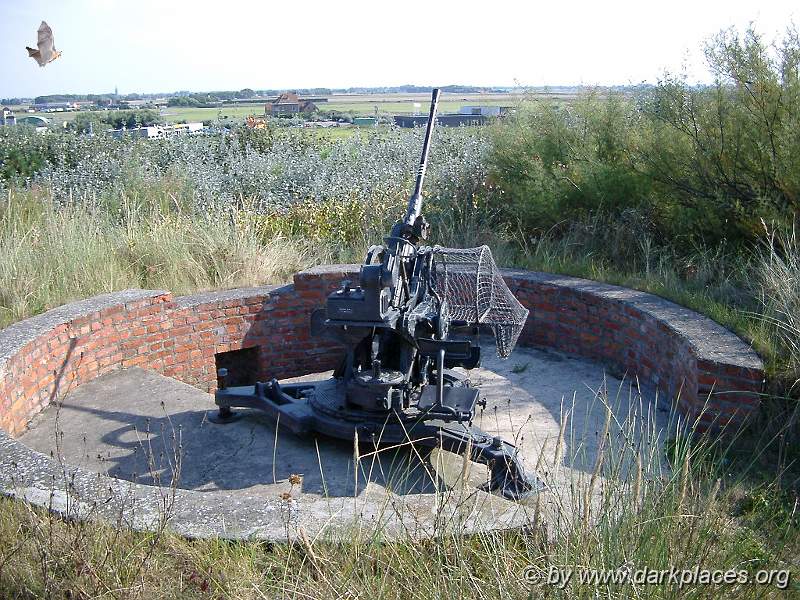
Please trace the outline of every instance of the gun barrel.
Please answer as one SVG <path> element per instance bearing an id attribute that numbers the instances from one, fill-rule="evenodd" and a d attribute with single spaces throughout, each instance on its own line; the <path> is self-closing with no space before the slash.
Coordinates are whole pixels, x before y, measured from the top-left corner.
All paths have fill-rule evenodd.
<path id="1" fill-rule="evenodd" d="M 412 225 L 421 212 L 422 202 L 421 191 L 424 180 L 431 137 L 436 118 L 437 109 L 440 92 L 440 88 L 433 88 L 430 109 L 423 146 L 415 187 L 409 202 L 406 215 L 404 221 L 407 225 Z"/>

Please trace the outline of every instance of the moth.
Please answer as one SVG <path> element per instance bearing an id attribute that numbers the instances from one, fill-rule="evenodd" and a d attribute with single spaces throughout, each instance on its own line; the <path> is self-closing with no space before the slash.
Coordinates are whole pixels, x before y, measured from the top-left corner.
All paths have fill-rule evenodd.
<path id="1" fill-rule="evenodd" d="M 29 56 L 36 60 L 40 67 L 42 67 L 60 57 L 62 53 L 54 48 L 54 40 L 52 31 L 49 25 L 43 20 L 37 32 L 38 36 L 37 45 L 38 49 L 34 49 L 26 46 Z"/>

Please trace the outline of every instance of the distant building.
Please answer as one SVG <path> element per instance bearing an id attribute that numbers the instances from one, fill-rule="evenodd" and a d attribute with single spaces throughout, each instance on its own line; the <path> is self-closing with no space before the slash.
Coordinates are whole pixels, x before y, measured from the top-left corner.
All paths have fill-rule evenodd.
<path id="1" fill-rule="evenodd" d="M 30 115 L 18 118 L 13 113 L 9 108 L 4 107 L 0 113 L 0 126 L 28 125 L 36 128 L 37 132 L 42 132 L 48 130 L 49 120 L 43 117 Z"/>
<path id="2" fill-rule="evenodd" d="M 265 104 L 265 114 L 277 117 L 290 116 L 296 115 L 300 113 L 310 113 L 315 112 L 319 109 L 312 100 L 301 99 L 295 94 L 291 92 L 286 92 L 278 96 L 275 101 Z"/>
<path id="3" fill-rule="evenodd" d="M 12 110 L 7 107 L 3 107 L 0 113 L 0 126 L 7 125 L 13 125 L 17 122 L 15 116 Z"/>
<path id="4" fill-rule="evenodd" d="M 303 127 L 308 128 L 325 128 L 344 127 L 348 127 L 351 125 L 348 123 L 342 123 L 335 121 L 328 120 L 324 121 L 308 121 L 303 124 Z"/>
<path id="5" fill-rule="evenodd" d="M 78 106 L 77 103 L 63 102 L 48 102 L 46 103 L 34 103 L 33 108 L 38 112 L 60 112 L 78 110 Z"/>
<path id="6" fill-rule="evenodd" d="M 30 115 L 17 119 L 17 123 L 20 124 L 30 125 L 39 128 L 45 128 L 49 125 L 49 120 L 43 117 Z"/>
<path id="7" fill-rule="evenodd" d="M 117 139 L 127 134 L 135 137 L 139 137 L 147 139 L 157 139 L 175 135 L 193 135 L 202 133 L 204 129 L 203 123 L 197 122 L 170 125 L 137 127 L 128 129 L 111 130 L 111 135 Z"/>
<path id="8" fill-rule="evenodd" d="M 183 123 L 175 124 L 170 127 L 165 128 L 168 130 L 171 129 L 171 133 L 182 134 L 193 134 L 202 132 L 204 126 L 202 122 L 190 122 L 188 123 Z"/>
<path id="9" fill-rule="evenodd" d="M 482 115 L 460 114 L 443 114 L 436 117 L 437 124 L 441 126 L 448 127 L 467 126 L 482 125 L 486 123 L 489 117 Z M 394 115 L 395 124 L 402 128 L 406 128 L 421 127 L 427 125 L 428 120 L 428 116 L 416 115 Z"/>
<path id="10" fill-rule="evenodd" d="M 135 137 L 140 137 L 148 139 L 164 138 L 164 132 L 162 127 L 156 126 L 146 126 L 148 127 L 124 128 L 117 130 L 111 130 L 112 137 L 116 138 L 120 138 L 125 135 L 129 135 Z"/>
<path id="11" fill-rule="evenodd" d="M 504 106 L 462 106 L 459 111 L 459 114 L 466 115 L 480 115 L 496 117 L 505 115 L 512 111 L 512 107 Z"/>
<path id="12" fill-rule="evenodd" d="M 377 117 L 354 117 L 352 123 L 355 126 L 372 127 L 376 126 L 378 121 Z"/>

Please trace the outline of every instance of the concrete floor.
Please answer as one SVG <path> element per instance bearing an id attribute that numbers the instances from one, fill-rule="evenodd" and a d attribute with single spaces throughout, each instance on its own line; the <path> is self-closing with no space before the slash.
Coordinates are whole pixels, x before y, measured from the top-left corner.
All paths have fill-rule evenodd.
<path id="1" fill-rule="evenodd" d="M 277 429 L 255 411 L 229 425 L 215 425 L 207 420 L 207 411 L 215 409 L 212 396 L 175 380 L 142 369 L 134 368 L 111 373 L 68 393 L 64 400 L 42 412 L 19 440 L 34 449 L 86 469 L 145 484 L 171 484 L 176 474 L 178 487 L 200 491 L 274 495 L 291 490 L 307 497 L 345 498 L 387 489 L 406 498 L 428 496 L 438 485 L 451 486 L 463 471 L 460 457 L 437 451 L 423 457 L 407 449 L 367 455 L 370 449 L 362 446 L 357 478 L 354 472 L 353 444 L 314 436 L 301 438 Z M 518 348 L 509 360 L 499 360 L 487 346 L 482 367 L 469 373 L 489 405 L 474 422 L 488 432 L 517 442 L 527 468 L 538 473 L 552 488 L 566 485 L 564 478 L 593 471 L 607 413 L 606 404 L 612 408 L 611 445 L 636 444 L 642 452 L 660 456 L 668 414 L 654 405 L 655 394 L 606 374 L 598 363 L 547 351 Z M 485 468 L 470 464 L 468 480 L 474 487 L 485 481 Z M 302 474 L 302 483 L 293 487 L 288 481 L 291 474 Z"/>

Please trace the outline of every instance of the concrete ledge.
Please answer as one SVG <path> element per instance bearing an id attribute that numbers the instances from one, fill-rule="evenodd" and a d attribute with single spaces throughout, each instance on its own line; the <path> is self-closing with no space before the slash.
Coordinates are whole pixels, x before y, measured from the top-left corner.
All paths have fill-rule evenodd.
<path id="1" fill-rule="evenodd" d="M 304 495 L 290 504 L 277 497 L 266 497 L 262 494 L 228 494 L 223 491 L 207 492 L 142 485 L 69 466 L 63 467 L 55 460 L 23 445 L 0 430 L 0 494 L 20 499 L 70 519 L 86 519 L 99 518 L 134 530 L 153 531 L 165 524 L 171 531 L 190 538 L 210 538 L 276 540 L 296 539 L 298 532 L 297 522 L 301 519 L 305 530 L 312 536 L 319 534 L 335 541 L 351 539 L 354 533 L 379 529 L 387 539 L 412 532 L 422 537 L 435 536 L 435 523 L 422 527 L 417 516 L 400 508 L 403 502 L 394 497 L 395 505 L 378 504 L 365 499 L 354 502 L 353 498 L 314 498 Z M 482 492 L 477 499 L 491 517 L 491 522 L 476 516 L 462 524 L 466 531 L 481 531 L 522 526 L 528 518 L 527 509 L 513 505 Z M 434 514 L 438 509 L 435 496 L 416 499 L 415 507 L 423 513 Z"/>
<path id="2" fill-rule="evenodd" d="M 334 343 L 310 339 L 309 315 L 344 278 L 355 278 L 359 265 L 328 265 L 297 273 L 291 285 L 235 289 L 174 298 L 164 290 L 131 290 L 103 295 L 60 307 L 0 330 L 0 492 L 23 497 L 42 506 L 51 506 L 53 485 L 74 476 L 75 486 L 97 500 L 96 510 L 109 517 L 127 503 L 134 503 L 141 519 L 132 525 L 149 529 L 163 501 L 163 491 L 68 468 L 68 474 L 54 461 L 14 441 L 38 412 L 73 388 L 110 371 L 135 366 L 150 369 L 210 392 L 216 388 L 216 354 L 244 348 L 256 348 L 258 379 L 290 377 L 333 368 L 342 352 Z M 521 345 L 542 346 L 599 360 L 619 372 L 657 386 L 669 400 L 679 396 L 678 409 L 689 419 L 698 419 L 702 428 L 738 424 L 758 409 L 764 374 L 762 361 L 744 341 L 712 320 L 651 294 L 565 276 L 510 270 L 503 272 L 508 285 L 531 313 L 520 340 Z M 276 504 L 254 497 L 252 511 L 264 510 L 264 523 L 219 523 L 217 514 L 200 492 L 176 491 L 187 520 L 177 530 L 194 536 L 186 522 L 202 522 L 207 535 L 250 536 L 258 526 L 274 532 L 279 525 Z M 70 504 L 67 496 L 55 503 Z"/>

